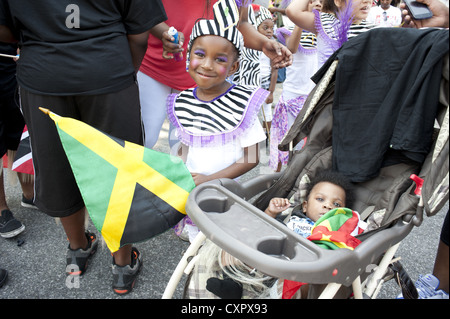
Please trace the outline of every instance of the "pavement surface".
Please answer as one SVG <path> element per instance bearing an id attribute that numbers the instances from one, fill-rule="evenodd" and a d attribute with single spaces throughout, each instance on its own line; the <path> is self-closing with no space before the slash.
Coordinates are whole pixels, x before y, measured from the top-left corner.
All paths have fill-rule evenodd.
<path id="1" fill-rule="evenodd" d="M 54 219 L 34 209 L 20 207 L 21 191 L 19 184 L 8 182 L 8 173 L 5 169 L 5 184 L 7 201 L 16 218 L 27 227 L 23 233 L 12 239 L 0 238 L 0 267 L 9 270 L 9 281 L 0 289 L 0 304 L 4 304 L 1 299 L 160 299 L 171 276 L 183 253 L 188 248 L 188 243 L 182 241 L 170 230 L 150 240 L 134 245 L 141 251 L 143 259 L 143 267 L 132 293 L 122 296 L 115 295 L 111 288 L 112 279 L 111 266 L 112 258 L 106 245 L 100 243 L 99 249 L 92 259 L 87 272 L 76 283 L 65 275 L 65 255 L 68 243 L 61 225 Z M 402 243 L 396 256 L 402 258 L 400 261 L 414 282 L 419 275 L 432 272 L 440 232 L 445 215 L 448 210 L 448 204 L 435 217 L 425 218 L 423 224 L 412 231 Z M 258 167 L 244 176 L 243 180 L 267 173 L 268 152 L 262 143 L 262 158 Z M 392 280 L 384 285 L 378 297 L 380 299 L 394 299 L 401 290 Z M 170 149 L 167 141 L 168 123 L 166 122 L 161 132 L 160 139 L 154 149 L 166 152 Z M 182 278 L 173 299 L 181 299 L 185 278 Z M 88 229 L 99 234 L 91 222 Z M 278 96 L 281 89 L 277 88 Z"/>

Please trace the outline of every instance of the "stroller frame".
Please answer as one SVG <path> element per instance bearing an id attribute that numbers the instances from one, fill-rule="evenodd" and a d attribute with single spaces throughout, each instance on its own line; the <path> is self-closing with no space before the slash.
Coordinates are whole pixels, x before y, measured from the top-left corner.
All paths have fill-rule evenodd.
<path id="1" fill-rule="evenodd" d="M 352 287 L 354 299 L 376 298 L 383 284 L 396 275 L 402 287 L 415 290 L 407 275 L 398 265 L 398 260 L 395 256 L 401 242 L 414 228 L 421 225 L 424 213 L 432 217 L 448 202 L 449 166 L 449 119 L 448 86 L 449 62 L 447 53 L 444 59 L 439 108 L 436 120 L 439 126 L 436 130 L 433 147 L 421 167 L 396 166 L 380 173 L 379 179 L 385 179 L 396 184 L 395 193 L 383 185 L 379 187 L 385 192 L 372 203 L 360 203 L 354 208 L 365 219 L 382 208 L 386 213 L 378 228 L 357 236 L 363 242 L 353 250 L 344 249 L 332 250 L 323 249 L 292 231 L 263 212 L 272 197 L 290 197 L 298 186 L 300 178 L 306 174 L 313 174 L 319 169 L 329 168 L 331 160 L 331 144 L 332 114 L 331 108 L 334 91 L 334 75 L 339 61 L 334 61 L 310 94 L 295 122 L 279 146 L 279 150 L 290 151 L 302 138 L 309 137 L 305 146 L 292 157 L 284 172 L 259 176 L 241 184 L 231 179 L 220 179 L 199 185 L 191 192 L 186 205 L 186 210 L 201 232 L 182 257 L 167 286 L 162 298 L 171 298 L 177 285 L 184 273 L 188 274 L 195 266 L 197 252 L 206 238 L 236 258 L 264 273 L 273 277 L 309 283 L 311 287 L 308 298 L 332 298 L 338 296 L 341 287 L 348 298 L 348 287 Z M 425 179 L 420 192 L 416 192 L 416 185 L 408 178 L 413 173 Z M 301 167 L 301 173 L 294 176 L 294 167 Z M 388 199 L 383 197 L 388 192 Z"/>

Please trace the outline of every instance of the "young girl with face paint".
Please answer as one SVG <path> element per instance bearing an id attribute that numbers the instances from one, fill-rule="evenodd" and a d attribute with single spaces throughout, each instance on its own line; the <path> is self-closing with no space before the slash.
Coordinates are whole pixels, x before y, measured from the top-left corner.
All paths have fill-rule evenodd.
<path id="1" fill-rule="evenodd" d="M 196 185 L 219 178 L 237 178 L 257 166 L 259 159 L 259 152 L 258 143 L 266 139 L 264 131 L 257 118 L 260 106 L 269 93 L 263 89 L 232 84 L 226 80 L 238 69 L 240 51 L 243 45 L 242 36 L 235 26 L 224 30 L 216 20 L 199 20 L 194 26 L 188 47 L 188 72 L 197 84 L 195 88 L 185 90 L 178 94 L 173 94 L 169 96 L 167 104 L 168 117 L 176 130 L 176 134 L 181 143 L 178 153 L 184 160 L 194 179 Z M 176 228 L 178 235 L 186 226 L 191 242 L 198 231 L 189 218 L 185 217 Z"/>

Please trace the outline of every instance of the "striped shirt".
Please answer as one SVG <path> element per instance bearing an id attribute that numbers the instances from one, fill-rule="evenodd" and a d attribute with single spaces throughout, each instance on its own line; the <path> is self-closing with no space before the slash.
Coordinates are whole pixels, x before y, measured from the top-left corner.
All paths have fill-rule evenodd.
<path id="1" fill-rule="evenodd" d="M 176 101 L 174 109 L 179 122 L 186 130 L 195 135 L 206 135 L 230 131 L 239 125 L 242 119 L 248 102 L 254 90 L 255 89 L 248 88 L 241 86 L 232 86 L 228 91 L 212 101 L 203 101 L 197 98 L 195 88 L 184 91 L 180 93 Z"/>

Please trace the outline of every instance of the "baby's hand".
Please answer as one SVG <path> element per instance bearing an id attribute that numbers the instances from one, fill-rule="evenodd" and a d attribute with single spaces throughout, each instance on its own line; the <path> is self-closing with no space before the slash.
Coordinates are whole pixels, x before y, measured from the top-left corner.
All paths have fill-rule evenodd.
<path id="1" fill-rule="evenodd" d="M 288 208 L 290 207 L 290 203 L 288 199 L 286 198 L 272 198 L 269 204 L 269 205 L 265 211 L 265 213 L 274 218 L 280 213 L 284 211 Z"/>

